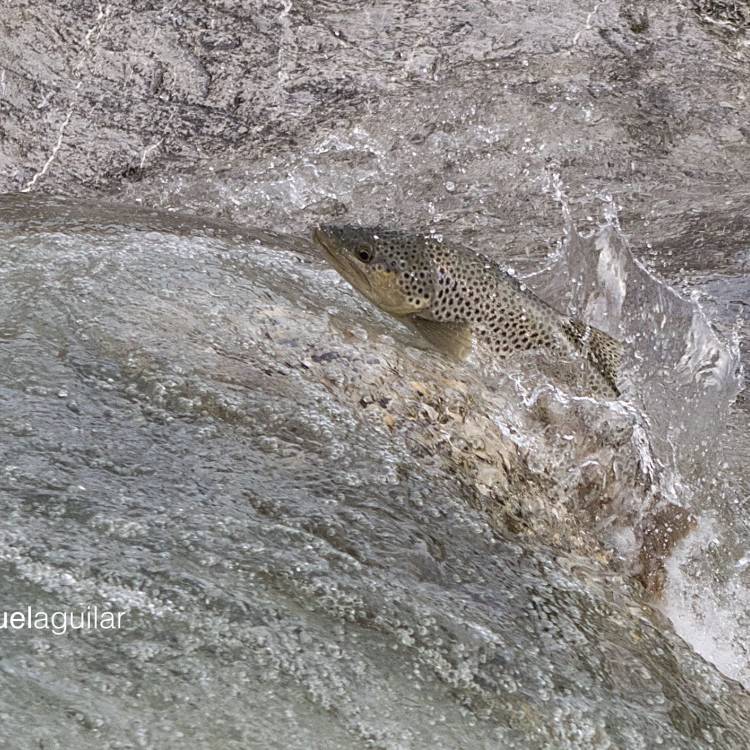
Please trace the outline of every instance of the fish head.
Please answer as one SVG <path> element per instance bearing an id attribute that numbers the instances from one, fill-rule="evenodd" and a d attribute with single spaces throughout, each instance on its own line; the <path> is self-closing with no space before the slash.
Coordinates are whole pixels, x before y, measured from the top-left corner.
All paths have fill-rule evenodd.
<path id="1" fill-rule="evenodd" d="M 433 297 L 433 266 L 428 238 L 374 227 L 322 225 L 315 228 L 313 237 L 328 261 L 351 285 L 372 302 L 390 314 L 400 318 L 427 309 Z"/>

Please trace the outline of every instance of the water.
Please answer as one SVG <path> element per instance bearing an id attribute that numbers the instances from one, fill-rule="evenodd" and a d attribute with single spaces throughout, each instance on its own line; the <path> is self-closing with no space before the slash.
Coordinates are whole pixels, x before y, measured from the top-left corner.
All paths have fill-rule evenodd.
<path id="1" fill-rule="evenodd" d="M 423 748 L 746 748 L 750 684 L 748 412 L 742 377 L 747 360 L 748 233 L 746 36 L 700 7 L 537 2 L 534 7 L 478 2 L 357 4 L 288 2 L 248 8 L 227 4 L 66 9 L 40 4 L 39 18 L 70 29 L 71 44 L 29 26 L 21 8 L 10 9 L 2 48 L 10 61 L 0 78 L 9 113 L 2 148 L 7 195 L 0 198 L 0 505 L 0 611 L 108 609 L 122 614 L 124 628 L 66 633 L 6 629 L 1 633 L 0 718 L 7 747 Z M 308 239 L 311 222 L 348 220 L 430 228 L 495 256 L 558 308 L 578 313 L 627 342 L 625 398 L 606 402 L 574 395 L 563 368 L 533 358 L 451 364 L 359 297 L 317 256 Z"/>
<path id="2" fill-rule="evenodd" d="M 125 612 L 127 627 L 113 636 L 103 631 L 62 638 L 22 631 L 5 633 L 3 720 L 12 736 L 46 745 L 178 746 L 186 741 L 207 746 L 463 746 L 552 746 L 633 746 L 659 736 L 668 747 L 690 747 L 704 735 L 731 747 L 742 747 L 747 697 L 691 652 L 628 581 L 628 549 L 608 567 L 605 544 L 592 556 L 603 528 L 626 527 L 662 478 L 641 465 L 658 433 L 637 439 L 639 415 L 629 407 L 567 397 L 550 383 L 541 394 L 518 366 L 490 383 L 419 348 L 420 343 L 372 310 L 318 261 L 265 241 L 191 229 L 170 218 L 108 213 L 42 200 L 5 199 L 2 243 L 6 247 L 3 382 L 3 519 L 4 607 L 30 603 L 51 610 L 97 604 Z"/>

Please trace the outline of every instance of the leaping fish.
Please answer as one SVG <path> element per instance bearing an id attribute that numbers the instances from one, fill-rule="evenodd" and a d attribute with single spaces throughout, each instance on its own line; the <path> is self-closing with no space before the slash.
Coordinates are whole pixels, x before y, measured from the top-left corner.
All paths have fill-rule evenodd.
<path id="1" fill-rule="evenodd" d="M 474 339 L 489 348 L 496 356 L 504 358 L 518 351 L 545 349 L 559 353 L 578 352 L 592 365 L 594 386 L 603 385 L 605 390 L 618 397 L 617 376 L 622 354 L 622 344 L 600 330 L 561 313 L 533 293 L 490 258 L 466 248 L 451 246 L 432 234 L 413 234 L 375 227 L 321 225 L 315 228 L 313 237 L 332 266 L 357 290 L 373 303 L 391 315 L 410 324 L 437 349 L 460 360 L 469 355 Z"/>

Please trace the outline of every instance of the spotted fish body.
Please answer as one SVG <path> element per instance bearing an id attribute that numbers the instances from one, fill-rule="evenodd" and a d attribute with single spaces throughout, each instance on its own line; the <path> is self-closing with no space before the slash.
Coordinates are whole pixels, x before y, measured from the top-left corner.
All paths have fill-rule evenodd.
<path id="1" fill-rule="evenodd" d="M 377 228 L 327 225 L 316 228 L 314 238 L 330 262 L 358 291 L 387 312 L 409 323 L 439 349 L 459 358 L 467 356 L 475 339 L 500 357 L 507 357 L 515 352 L 542 349 L 560 353 L 577 351 L 585 357 L 593 372 L 593 385 L 603 385 L 606 391 L 619 396 L 616 380 L 621 356 L 621 344 L 600 330 L 562 314 L 535 295 L 488 257 L 464 248 L 447 245 L 438 237 Z"/>

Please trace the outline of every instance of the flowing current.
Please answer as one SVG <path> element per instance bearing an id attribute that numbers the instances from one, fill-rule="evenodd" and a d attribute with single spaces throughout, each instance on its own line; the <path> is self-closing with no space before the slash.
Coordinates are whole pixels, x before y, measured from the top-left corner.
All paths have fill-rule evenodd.
<path id="1" fill-rule="evenodd" d="M 2 21 L 0 88 L 7 104 L 0 203 L 0 707 L 3 747 L 16 748 L 585 748 L 746 748 L 750 742 L 750 412 L 744 389 L 750 285 L 747 47 L 740 16 L 719 17 L 710 4 L 566 3 L 464 3 L 148 3 L 72 8 L 40 3 L 34 24 L 19 2 Z M 584 318 L 626 343 L 621 400 L 575 396 L 567 363 L 524 355 L 498 363 L 476 353 L 463 365 L 450 362 L 355 293 L 318 255 L 309 238 L 317 221 L 375 223 L 435 231 L 487 253 L 558 309 Z M 84 611 L 119 612 L 120 628 L 12 628 L 1 618 L 12 611 Z M 42 30 L 66 27 L 75 43 Z"/>

